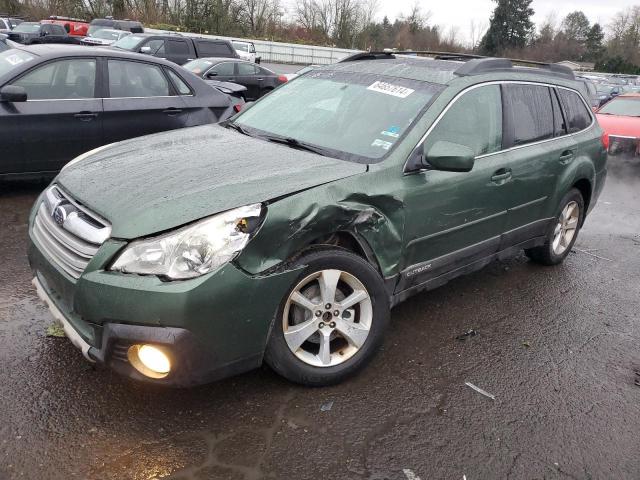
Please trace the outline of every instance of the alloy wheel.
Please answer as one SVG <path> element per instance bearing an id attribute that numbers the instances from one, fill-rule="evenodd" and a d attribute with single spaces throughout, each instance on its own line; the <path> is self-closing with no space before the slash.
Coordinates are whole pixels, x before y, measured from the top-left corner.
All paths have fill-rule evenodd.
<path id="1" fill-rule="evenodd" d="M 373 316 L 373 308 L 371 298 L 365 287 L 357 278 L 345 271 L 331 269 L 319 271 L 308 276 L 297 284 L 287 299 L 282 317 L 284 337 L 289 348 L 296 357 L 307 364 L 319 367 L 329 367 L 341 364 L 356 354 L 365 343 L 370 332 Z"/>
<path id="2" fill-rule="evenodd" d="M 576 233 L 578 227 L 580 211 L 578 203 L 574 201 L 570 201 L 562 211 L 558 219 L 558 222 L 555 228 L 552 246 L 554 254 L 559 255 L 563 255 L 571 243 Z"/>

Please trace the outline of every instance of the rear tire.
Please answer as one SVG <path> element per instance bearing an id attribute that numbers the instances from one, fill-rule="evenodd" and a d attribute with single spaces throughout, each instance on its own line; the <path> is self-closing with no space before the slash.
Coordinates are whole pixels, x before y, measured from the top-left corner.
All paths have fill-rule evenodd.
<path id="1" fill-rule="evenodd" d="M 551 266 L 561 264 L 569 254 L 576 240 L 584 219 L 585 211 L 583 197 L 579 190 L 572 188 L 563 198 L 557 211 L 556 216 L 549 229 L 544 245 L 537 247 L 525 250 L 525 254 L 533 261 L 542 265 Z"/>
<path id="2" fill-rule="evenodd" d="M 323 386 L 335 384 L 354 374 L 368 363 L 381 344 L 389 319 L 389 300 L 381 276 L 369 263 L 360 257 L 347 251 L 332 249 L 308 253 L 299 258 L 295 265 L 305 265 L 283 298 L 277 311 L 265 354 L 265 361 L 274 371 L 293 382 L 308 386 Z"/>

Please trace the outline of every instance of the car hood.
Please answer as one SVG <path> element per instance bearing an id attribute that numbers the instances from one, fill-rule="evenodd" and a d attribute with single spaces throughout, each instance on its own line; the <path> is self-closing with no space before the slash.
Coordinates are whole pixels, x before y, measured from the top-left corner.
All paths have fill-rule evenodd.
<path id="1" fill-rule="evenodd" d="M 113 144 L 64 169 L 55 181 L 79 202 L 112 223 L 112 237 L 128 239 L 149 235 L 183 225 L 213 214 L 241 206 L 271 200 L 366 171 L 368 166 L 325 157 L 247 136 L 217 125 L 208 125 L 151 135 Z"/>
<path id="2" fill-rule="evenodd" d="M 635 137 L 640 138 L 640 117 L 635 117 L 619 116 L 615 115 L 597 114 L 598 123 L 607 134 L 615 136 Z"/>

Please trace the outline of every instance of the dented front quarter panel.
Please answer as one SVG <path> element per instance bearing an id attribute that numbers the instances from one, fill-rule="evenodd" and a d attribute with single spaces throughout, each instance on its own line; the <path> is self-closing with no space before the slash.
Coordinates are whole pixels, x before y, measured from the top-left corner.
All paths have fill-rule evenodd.
<path id="1" fill-rule="evenodd" d="M 237 260 L 240 267 L 252 274 L 259 274 L 287 263 L 308 246 L 330 234 L 344 232 L 351 234 L 360 244 L 364 243 L 367 250 L 375 252 L 373 260 L 384 277 L 389 277 L 396 273 L 402 252 L 404 224 L 405 220 L 402 197 L 394 194 L 392 169 L 385 169 L 381 171 L 372 171 L 317 187 L 279 200 L 268 205 L 267 217 L 257 236 L 251 241 Z"/>

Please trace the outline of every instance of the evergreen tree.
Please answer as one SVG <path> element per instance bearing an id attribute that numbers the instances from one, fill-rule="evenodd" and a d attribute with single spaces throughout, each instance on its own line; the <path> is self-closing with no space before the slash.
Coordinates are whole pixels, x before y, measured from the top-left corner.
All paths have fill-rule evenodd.
<path id="1" fill-rule="evenodd" d="M 504 50 L 512 48 L 524 48 L 532 34 L 534 26 L 531 20 L 534 11 L 531 7 L 532 0 L 494 0 L 497 4 L 490 21 L 490 25 L 488 30 L 481 42 L 480 48 L 482 52 L 488 55 L 494 55 L 502 53 Z"/>
<path id="2" fill-rule="evenodd" d="M 590 29 L 586 39 L 586 51 L 584 55 L 584 60 L 587 61 L 598 62 L 604 55 L 606 50 L 603 43 L 605 36 L 604 32 L 600 24 L 596 23 Z"/>
<path id="3" fill-rule="evenodd" d="M 590 23 L 587 17 L 582 11 L 575 11 L 566 16 L 562 23 L 562 30 L 568 40 L 580 43 L 586 42 L 586 41 L 591 29 Z"/>

